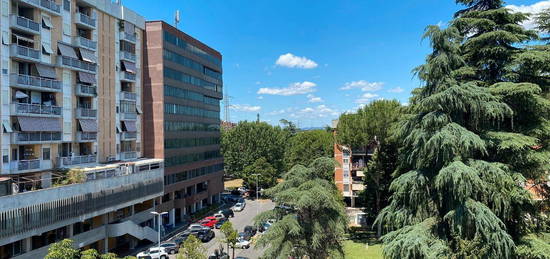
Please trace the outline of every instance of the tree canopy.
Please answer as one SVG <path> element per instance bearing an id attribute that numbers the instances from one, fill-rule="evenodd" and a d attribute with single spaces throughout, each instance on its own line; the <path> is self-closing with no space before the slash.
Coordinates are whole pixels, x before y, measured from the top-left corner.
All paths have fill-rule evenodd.
<path id="1" fill-rule="evenodd" d="M 547 121 L 550 103 L 545 97 L 549 88 L 542 65 L 538 63 L 542 57 L 533 48 L 522 45 L 538 38 L 536 33 L 525 29 L 519 24 L 527 18 L 523 13 L 512 13 L 498 0 L 456 0 L 467 8 L 457 12 L 447 28 L 429 25 L 424 36 L 430 40 L 433 51 L 415 71 L 424 84 L 413 92 L 409 117 L 400 125 L 398 134 L 402 141 L 399 169 L 389 188 L 393 193 L 390 205 L 379 214 L 377 222 L 390 232 L 383 237 L 385 257 L 394 258 L 513 258 L 516 254 L 516 245 L 530 230 L 527 218 L 537 217 L 539 212 L 533 209 L 529 193 L 521 187 L 526 178 L 539 179 L 549 165 L 548 145 L 550 126 Z"/>
<path id="2" fill-rule="evenodd" d="M 276 183 L 278 175 L 277 171 L 267 161 L 264 157 L 261 157 L 252 164 L 246 167 L 241 175 L 244 185 L 248 187 L 249 189 L 254 190 L 256 189 L 256 185 L 258 182 L 258 187 L 262 188 L 266 188 L 273 187 Z"/>
<path id="3" fill-rule="evenodd" d="M 334 160 L 327 158 L 318 158 L 308 167 L 299 164 L 283 175 L 283 181 L 272 188 L 266 190 L 266 194 L 271 197 L 279 204 L 285 204 L 293 209 L 287 209 L 279 208 L 261 213 L 255 219 L 256 225 L 271 219 L 277 220 L 270 228 L 268 232 L 264 233 L 257 241 L 257 246 L 267 248 L 262 258 L 285 258 L 289 256 L 300 258 L 306 255 L 313 259 L 327 258 L 331 254 L 335 258 L 343 258 L 342 239 L 347 222 L 342 200 L 333 181 L 327 179 L 327 171 L 334 172 Z M 328 169 L 328 165 L 333 166 Z"/>
<path id="4" fill-rule="evenodd" d="M 289 139 L 288 147 L 285 153 L 285 164 L 289 170 L 291 166 L 299 164 L 304 165 L 309 165 L 315 159 L 319 157 L 333 157 L 334 149 L 334 143 L 332 133 L 324 130 L 312 130 L 308 131 L 301 131 Z"/>
<path id="5" fill-rule="evenodd" d="M 205 259 L 208 257 L 205 255 L 206 251 L 203 246 L 201 241 L 194 235 L 189 235 L 187 239 L 183 242 L 176 257 L 178 259 Z"/>
<path id="6" fill-rule="evenodd" d="M 279 127 L 275 127 L 264 122 L 250 122 L 244 121 L 239 123 L 235 128 L 222 131 L 221 148 L 224 159 L 225 169 L 227 174 L 237 177 L 241 177 L 241 175 L 246 166 L 250 165 L 260 158 L 265 158 L 268 163 L 276 169 L 277 173 L 284 172 L 284 163 L 283 159 L 289 132 L 284 130 Z"/>

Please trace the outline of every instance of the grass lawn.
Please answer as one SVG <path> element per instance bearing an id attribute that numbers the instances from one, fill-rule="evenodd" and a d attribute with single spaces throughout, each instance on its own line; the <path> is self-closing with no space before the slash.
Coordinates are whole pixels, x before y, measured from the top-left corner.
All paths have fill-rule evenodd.
<path id="1" fill-rule="evenodd" d="M 366 245 L 370 242 L 366 242 L 366 240 L 348 240 L 344 242 L 345 259 L 383 259 L 382 252 L 382 246 L 379 244 L 372 244 Z"/>
<path id="2" fill-rule="evenodd" d="M 231 180 L 225 181 L 224 186 L 226 188 L 237 188 L 242 186 L 243 182 L 243 180 L 241 179 L 233 179 L 235 180 Z"/>

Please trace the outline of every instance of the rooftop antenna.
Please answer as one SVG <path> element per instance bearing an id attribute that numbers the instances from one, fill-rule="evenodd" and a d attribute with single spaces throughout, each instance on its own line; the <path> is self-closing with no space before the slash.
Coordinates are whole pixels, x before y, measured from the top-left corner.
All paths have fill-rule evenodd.
<path id="1" fill-rule="evenodd" d="M 176 10 L 175 15 L 175 27 L 178 28 L 178 25 L 180 21 L 180 11 L 178 10 Z"/>

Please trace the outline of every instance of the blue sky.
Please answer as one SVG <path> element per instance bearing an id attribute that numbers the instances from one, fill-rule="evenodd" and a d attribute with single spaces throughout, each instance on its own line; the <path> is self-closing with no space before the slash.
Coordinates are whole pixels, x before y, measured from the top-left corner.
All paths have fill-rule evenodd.
<path id="1" fill-rule="evenodd" d="M 172 24 L 175 10 L 179 9 L 181 13 L 180 29 L 221 52 L 223 56 L 224 83 L 231 97 L 231 121 L 255 120 L 258 112 L 262 120 L 275 124 L 283 118 L 296 122 L 300 127 L 326 126 L 342 112 L 356 110 L 359 105 L 381 98 L 398 100 L 407 104 L 411 90 L 420 84 L 410 72 L 414 67 L 422 63 L 429 52 L 428 42 L 420 40 L 425 27 L 430 24 L 442 24 L 451 19 L 454 12 L 460 8 L 451 0 L 402 0 L 398 1 L 368 0 L 356 1 L 344 0 L 180 0 L 125 0 L 123 4 L 143 15 L 148 20 L 164 20 Z M 550 1 L 524 0 L 526 1 L 511 0 L 506 3 L 519 6 L 525 5 L 522 10 L 528 10 L 550 5 Z"/>

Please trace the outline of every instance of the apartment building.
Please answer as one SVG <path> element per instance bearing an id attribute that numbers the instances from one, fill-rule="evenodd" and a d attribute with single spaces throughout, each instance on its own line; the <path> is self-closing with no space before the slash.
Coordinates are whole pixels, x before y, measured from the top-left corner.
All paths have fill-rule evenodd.
<path id="1" fill-rule="evenodd" d="M 220 151 L 220 107 L 219 103 L 222 98 L 222 57 L 220 53 L 181 31 L 161 21 L 146 22 L 144 58 L 144 135 L 148 136 L 144 141 L 144 154 L 148 157 L 165 159 L 165 193 L 159 206 L 160 210 L 169 212 L 165 219 L 165 223 L 174 225 L 186 220 L 187 216 L 211 204 L 219 201 L 219 195 L 223 188 L 223 161 Z"/>
<path id="2" fill-rule="evenodd" d="M 134 247 L 142 240 L 153 241 L 156 231 L 148 227 L 153 225 L 151 210 L 155 210 L 155 200 L 163 195 L 163 160 L 143 158 L 141 116 L 142 94 L 142 48 L 145 22 L 143 17 L 111 0 L 1 0 L 0 26 L 1 30 L 0 61 L 1 73 L 0 89 L 1 93 L 0 108 L 2 127 L 0 134 L 0 150 L 2 158 L 0 165 L 0 258 L 41 258 L 46 252 L 48 245 L 67 237 L 75 240 L 79 247 L 94 247 L 103 252 Z"/>

